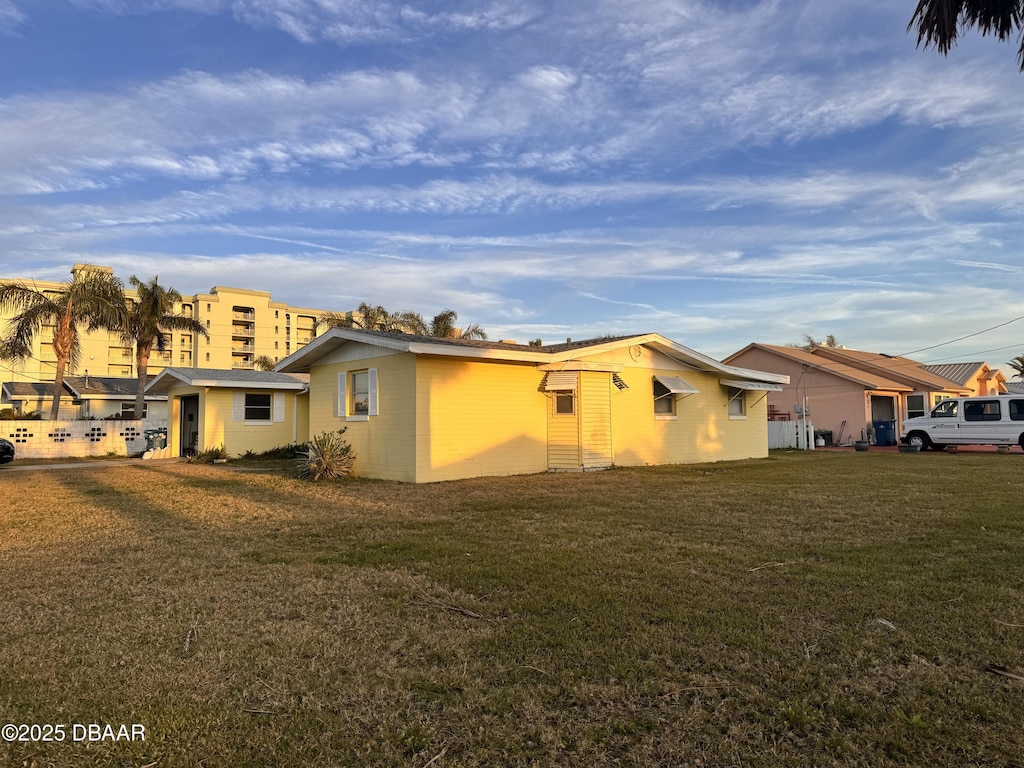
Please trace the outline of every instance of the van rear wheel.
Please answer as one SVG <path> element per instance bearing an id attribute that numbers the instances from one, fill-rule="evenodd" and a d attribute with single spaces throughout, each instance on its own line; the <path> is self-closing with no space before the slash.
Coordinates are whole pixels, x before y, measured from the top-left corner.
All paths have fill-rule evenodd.
<path id="1" fill-rule="evenodd" d="M 919 432 L 912 432 L 907 439 L 907 444 L 912 447 L 916 447 L 920 451 L 926 450 L 930 445 L 930 440 L 926 434 Z"/>

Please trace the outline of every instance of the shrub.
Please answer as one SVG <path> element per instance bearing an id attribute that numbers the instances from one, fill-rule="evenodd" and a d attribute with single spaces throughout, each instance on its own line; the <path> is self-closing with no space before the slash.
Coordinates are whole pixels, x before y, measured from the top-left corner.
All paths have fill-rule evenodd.
<path id="1" fill-rule="evenodd" d="M 33 411 L 26 413 L 12 409 L 5 409 L 0 412 L 0 420 L 42 420 L 42 413 L 39 411 Z"/>
<path id="2" fill-rule="evenodd" d="M 227 460 L 227 455 L 226 450 L 223 444 L 221 444 L 190 456 L 186 459 L 190 463 L 200 463 L 211 464 L 218 460 Z"/>
<path id="3" fill-rule="evenodd" d="M 299 458 L 304 454 L 305 448 L 305 444 L 288 444 L 279 446 L 260 452 L 255 452 L 249 449 L 243 454 L 242 458 L 247 459 L 291 459 Z"/>
<path id="4" fill-rule="evenodd" d="M 351 475 L 355 456 L 351 446 L 343 437 L 347 426 L 334 432 L 326 432 L 316 435 L 303 447 L 299 467 L 299 477 L 316 481 L 334 479 Z"/>

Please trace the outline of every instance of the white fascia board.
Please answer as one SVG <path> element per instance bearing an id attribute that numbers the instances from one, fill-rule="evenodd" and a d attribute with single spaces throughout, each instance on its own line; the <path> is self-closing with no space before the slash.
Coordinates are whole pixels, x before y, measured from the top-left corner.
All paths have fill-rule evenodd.
<path id="1" fill-rule="evenodd" d="M 603 372 L 620 373 L 625 370 L 625 366 L 621 364 L 593 362 L 579 361 L 574 361 L 570 360 L 559 363 L 548 363 L 539 365 L 538 370 L 546 372 L 559 371 L 586 371 Z"/>
<path id="2" fill-rule="evenodd" d="M 652 334 L 655 338 L 649 343 L 655 348 L 680 362 L 694 366 L 703 371 L 722 374 L 739 378 L 784 384 L 790 383 L 790 377 L 785 374 L 779 374 L 727 365 L 716 360 L 656 334 Z"/>
<path id="3" fill-rule="evenodd" d="M 173 385 L 169 382 L 165 383 L 165 380 L 172 379 L 188 384 L 188 379 L 180 374 L 171 367 L 162 371 L 150 382 L 145 386 L 145 392 L 155 391 L 160 389 L 165 392 L 167 387 Z"/>
<path id="4" fill-rule="evenodd" d="M 522 362 L 546 362 L 552 360 L 552 354 L 548 352 L 533 352 L 521 350 L 510 350 L 441 344 L 432 344 L 428 342 L 409 343 L 406 351 L 415 354 L 461 357 L 501 361 Z"/>
<path id="5" fill-rule="evenodd" d="M 778 384 L 761 381 L 749 381 L 720 379 L 720 384 L 729 387 L 746 391 L 762 391 L 766 392 L 773 391 L 783 391 L 783 387 Z"/>
<path id="6" fill-rule="evenodd" d="M 547 359 L 554 362 L 568 361 L 591 356 L 616 349 L 627 348 L 633 346 L 648 344 L 656 340 L 668 341 L 658 334 L 644 334 L 625 338 L 610 340 L 608 342 L 580 347 L 549 354 Z"/>
<path id="7" fill-rule="evenodd" d="M 186 382 L 188 385 L 197 387 L 220 388 L 265 389 L 295 391 L 300 391 L 306 388 L 306 383 L 298 381 L 294 383 L 284 382 L 275 382 L 244 380 L 224 380 L 210 379 L 202 380 L 198 379 Z"/>
<path id="8" fill-rule="evenodd" d="M 403 340 L 379 336 L 369 336 L 356 329 L 333 328 L 284 359 L 275 366 L 274 371 L 288 373 L 308 372 L 310 367 L 324 357 L 345 344 L 350 342 L 365 343 L 402 352 L 410 350 L 410 343 Z"/>
<path id="9" fill-rule="evenodd" d="M 151 382 L 146 386 L 146 392 L 161 392 L 166 393 L 167 388 L 174 385 L 174 382 L 164 380 L 173 379 L 187 386 L 200 387 L 227 388 L 267 389 L 293 391 L 300 391 L 307 388 L 307 383 L 302 381 L 288 382 L 278 382 L 226 379 L 199 378 L 203 372 L 200 368 L 197 377 L 186 375 L 172 369 L 165 369 Z M 161 387 L 157 387 L 159 383 Z"/>

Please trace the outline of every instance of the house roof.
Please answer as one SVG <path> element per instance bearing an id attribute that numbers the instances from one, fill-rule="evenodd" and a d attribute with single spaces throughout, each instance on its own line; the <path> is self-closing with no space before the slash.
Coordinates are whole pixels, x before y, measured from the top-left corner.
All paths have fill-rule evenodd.
<path id="1" fill-rule="evenodd" d="M 973 377 L 984 364 L 983 362 L 967 362 L 963 363 L 952 363 L 937 365 L 923 365 L 922 368 L 936 375 L 961 385 L 965 385 L 970 378 Z"/>
<path id="2" fill-rule="evenodd" d="M 115 400 L 134 400 L 137 389 L 137 380 L 119 377 L 75 376 L 64 376 L 64 386 L 78 399 Z M 158 396 L 149 396 L 148 400 L 163 399 Z"/>
<path id="3" fill-rule="evenodd" d="M 990 369 L 985 362 L 966 362 L 962 363 L 952 363 L 936 365 L 926 365 L 920 366 L 925 370 L 965 387 L 969 381 L 976 376 L 981 380 L 987 381 L 994 378 L 998 381 L 1005 381 L 1005 378 L 998 369 Z"/>
<path id="4" fill-rule="evenodd" d="M 9 399 L 14 398 L 47 398 L 52 395 L 53 382 L 6 382 L 2 384 L 2 388 L 5 398 Z M 65 388 L 60 398 L 72 397 L 71 393 Z"/>
<path id="5" fill-rule="evenodd" d="M 1024 382 L 1007 382 L 1006 385 L 1008 393 L 1013 394 L 1024 394 Z"/>
<path id="6" fill-rule="evenodd" d="M 873 371 L 866 371 L 855 366 L 814 355 L 802 348 L 772 345 L 759 343 L 753 343 L 725 359 L 727 362 L 752 349 L 759 349 L 815 369 L 824 371 L 870 390 L 905 392 L 913 391 L 913 388 Z"/>
<path id="7" fill-rule="evenodd" d="M 293 391 L 301 391 L 308 388 L 308 376 L 269 371 L 181 368 L 164 368 L 146 387 L 147 393 L 166 393 L 170 387 L 181 384 L 188 386 L 204 387 L 266 389 Z"/>
<path id="8" fill-rule="evenodd" d="M 136 380 L 116 377 L 76 376 L 64 376 L 62 399 L 69 397 L 78 400 L 134 400 L 136 393 Z M 7 399 L 18 397 L 51 398 L 53 382 L 9 382 L 2 385 L 4 394 Z M 148 400 L 158 400 L 163 398 L 149 395 Z"/>
<path id="9" fill-rule="evenodd" d="M 425 336 L 344 328 L 333 328 L 279 363 L 275 370 L 283 372 L 308 372 L 310 367 L 347 344 L 368 344 L 399 352 L 513 362 L 530 362 L 540 365 L 567 364 L 582 357 L 634 346 L 648 346 L 683 364 L 698 370 L 728 375 L 732 378 L 778 383 L 788 383 L 788 376 L 727 365 L 654 333 L 598 338 L 537 347 L 513 343 L 457 339 L 447 339 Z"/>
<path id="10" fill-rule="evenodd" d="M 921 363 L 905 357 L 835 347 L 817 346 L 810 351 L 813 356 L 844 362 L 862 369 L 868 368 L 876 370 L 886 377 L 911 384 L 914 389 L 942 392 L 949 392 L 969 394 L 971 390 L 962 385 L 927 370 Z"/>

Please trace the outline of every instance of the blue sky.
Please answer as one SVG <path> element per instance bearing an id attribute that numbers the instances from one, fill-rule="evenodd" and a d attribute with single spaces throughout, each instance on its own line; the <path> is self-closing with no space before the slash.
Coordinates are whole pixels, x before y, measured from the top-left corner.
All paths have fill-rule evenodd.
<path id="1" fill-rule="evenodd" d="M 885 0 L 604 0 L 563 2 L 544 0 L 0 0 L 0 275 L 64 280 L 74 262 L 100 263 L 195 294 L 219 285 L 262 289 L 293 305 L 345 311 L 363 300 L 430 315 L 448 306 L 495 337 L 547 341 L 653 330 L 719 359 L 753 341 L 783 344 L 834 334 L 846 346 L 892 354 L 910 353 L 1007 322 L 997 329 L 912 355 L 925 361 L 987 360 L 995 366 L 1024 351 L 1024 223 L 1024 106 L 1013 44 L 968 35 L 948 58 L 917 49 L 905 26 L 916 3 Z"/>

